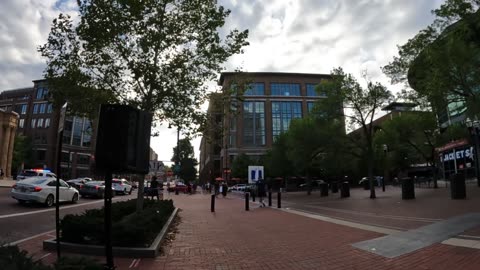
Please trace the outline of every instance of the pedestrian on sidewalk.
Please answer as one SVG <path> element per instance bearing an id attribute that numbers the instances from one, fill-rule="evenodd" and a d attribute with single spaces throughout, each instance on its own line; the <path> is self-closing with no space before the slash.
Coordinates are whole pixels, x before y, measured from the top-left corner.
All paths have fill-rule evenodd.
<path id="1" fill-rule="evenodd" d="M 157 177 L 155 176 L 153 176 L 151 180 L 150 189 L 150 193 L 152 200 L 153 200 L 156 195 L 157 199 L 157 200 L 161 200 L 159 199 L 158 186 Z"/>
<path id="2" fill-rule="evenodd" d="M 227 184 L 225 183 L 223 183 L 222 186 L 222 192 L 223 198 L 225 198 L 227 194 L 228 188 Z"/>
<path id="3" fill-rule="evenodd" d="M 266 185 L 264 180 L 263 179 L 259 179 L 256 184 L 257 184 L 257 193 L 259 198 L 260 206 L 260 207 L 264 207 L 266 206 L 263 200 L 264 200 L 264 197 L 266 197 Z"/>
<path id="4" fill-rule="evenodd" d="M 0 179 L 3 179 L 4 173 L 2 168 L 0 168 Z"/>

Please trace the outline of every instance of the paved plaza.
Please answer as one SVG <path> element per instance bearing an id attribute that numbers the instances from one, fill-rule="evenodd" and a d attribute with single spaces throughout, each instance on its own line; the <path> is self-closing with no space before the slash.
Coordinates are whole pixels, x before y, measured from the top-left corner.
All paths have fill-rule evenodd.
<path id="1" fill-rule="evenodd" d="M 352 188 L 352 198 L 340 199 L 338 194 L 331 194 L 327 197 L 321 197 L 316 192 L 309 196 L 304 193 L 291 193 L 283 194 L 285 208 L 260 208 L 252 202 L 250 211 L 244 211 L 245 204 L 240 194 L 230 194 L 225 198 L 219 197 L 216 201 L 216 213 L 210 213 L 210 195 L 199 193 L 192 195 L 165 195 L 167 199 L 172 197 L 176 206 L 182 209 L 179 214 L 179 221 L 175 237 L 164 249 L 162 255 L 154 259 L 124 258 L 114 258 L 118 269 L 317 269 L 477 269 L 480 262 L 480 242 L 476 240 L 475 228 L 471 229 L 466 240 L 456 236 L 445 242 L 440 239 L 408 253 L 392 257 L 384 256 L 356 247 L 360 243 L 393 234 L 446 221 L 452 218 L 470 213 L 475 217 L 479 211 L 479 187 L 470 185 L 467 192 L 468 200 L 450 200 L 447 189 L 417 189 L 417 199 L 403 202 L 399 197 L 399 188 L 387 187 L 387 192 L 383 193 L 377 189 L 378 200 L 369 200 L 367 191 Z M 55 260 L 54 254 L 41 250 L 41 240 L 53 237 L 53 232 L 19 243 L 21 247 L 31 252 L 36 257 L 50 263 Z M 471 247 L 460 246 L 463 242 L 472 243 Z M 461 235 L 467 232 L 454 232 Z M 479 244 L 476 248 L 473 243 Z M 402 215 L 406 221 L 402 221 Z"/>

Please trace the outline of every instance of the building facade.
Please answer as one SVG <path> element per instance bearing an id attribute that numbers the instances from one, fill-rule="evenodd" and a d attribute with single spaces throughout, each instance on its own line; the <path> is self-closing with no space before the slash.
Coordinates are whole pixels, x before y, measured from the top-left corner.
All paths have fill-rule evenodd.
<path id="1" fill-rule="evenodd" d="M 13 154 L 14 143 L 15 137 L 19 116 L 16 112 L 6 112 L 0 108 L 0 172 L 0 179 L 5 177 L 10 179 L 11 173 Z"/>
<path id="2" fill-rule="evenodd" d="M 56 157 L 58 141 L 58 128 L 60 116 L 60 112 L 59 108 L 55 108 L 49 98 L 49 91 L 45 80 L 35 80 L 32 88 L 26 88 L 3 91 L 0 94 L 0 108 L 8 112 L 15 112 L 19 115 L 18 126 L 16 134 L 25 136 L 29 138 L 32 144 L 32 153 L 31 164 L 25 164 L 25 166 L 36 168 L 47 168 L 58 173 L 62 178 L 67 179 L 91 175 L 91 164 L 93 132 L 92 123 L 89 119 L 83 117 L 69 116 L 65 119 L 62 141 L 61 172 L 56 172 Z M 15 168 L 14 175 L 22 169 L 30 169 L 28 168 Z"/>
<path id="3" fill-rule="evenodd" d="M 226 178 L 234 158 L 244 153 L 254 159 L 263 156 L 271 148 L 275 138 L 283 132 L 287 131 L 292 120 L 305 117 L 313 107 L 316 101 L 327 98 L 324 94 L 316 92 L 315 88 L 323 80 L 329 79 L 330 75 L 320 74 L 257 72 L 247 73 L 226 72 L 221 74 L 218 85 L 222 87 L 222 98 L 213 106 L 209 106 L 209 115 L 218 115 L 218 117 L 211 117 L 209 121 L 220 121 L 222 126 L 215 131 L 222 136 L 207 142 L 207 138 L 213 136 L 203 136 L 200 152 L 200 176 L 211 180 L 216 177 Z M 240 98 L 226 99 L 227 96 L 232 96 L 235 86 L 239 85 L 241 81 L 248 85 Z"/>

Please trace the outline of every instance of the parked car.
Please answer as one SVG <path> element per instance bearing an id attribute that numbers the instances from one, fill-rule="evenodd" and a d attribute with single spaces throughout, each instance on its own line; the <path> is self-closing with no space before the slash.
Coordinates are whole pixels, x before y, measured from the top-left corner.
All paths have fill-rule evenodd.
<path id="1" fill-rule="evenodd" d="M 92 180 L 94 179 L 85 177 L 83 178 L 79 178 L 73 179 L 66 181 L 69 185 L 73 186 L 78 189 L 80 189 L 82 185 L 83 185 L 89 182 L 94 181 Z"/>
<path id="2" fill-rule="evenodd" d="M 114 190 L 117 194 L 121 193 L 126 195 L 127 194 L 131 194 L 133 189 L 132 185 L 125 179 L 116 179 L 116 178 L 112 180 L 112 186 Z"/>
<path id="3" fill-rule="evenodd" d="M 322 180 L 313 180 L 312 183 L 312 188 L 316 188 L 319 187 L 320 183 L 321 184 L 326 182 Z M 306 189 L 308 187 L 308 183 L 304 183 L 297 186 L 301 189 Z"/>
<path id="4" fill-rule="evenodd" d="M 235 185 L 228 189 L 230 189 L 236 191 L 245 191 L 246 185 L 247 184 L 237 184 Z"/>
<path id="5" fill-rule="evenodd" d="M 187 185 L 186 185 L 183 183 L 180 182 L 178 183 L 174 186 L 174 191 L 178 190 L 178 192 L 188 193 L 187 192 Z"/>
<path id="6" fill-rule="evenodd" d="M 11 194 L 12 198 L 16 199 L 19 203 L 32 202 L 43 203 L 48 207 L 52 207 L 55 202 L 56 186 L 56 179 L 45 176 L 40 177 L 30 177 L 24 180 L 18 182 L 12 187 Z M 70 186 L 64 181 L 60 179 L 59 200 L 61 202 L 69 202 L 76 203 L 79 198 L 79 191 L 75 188 Z"/>
<path id="7" fill-rule="evenodd" d="M 87 197 L 104 198 L 105 194 L 105 182 L 103 181 L 90 181 L 80 185 L 79 192 L 82 197 Z M 115 196 L 115 191 L 112 185 L 112 197 Z"/>
<path id="8" fill-rule="evenodd" d="M 44 176 L 52 178 L 56 178 L 56 175 L 49 170 L 39 169 L 25 169 L 27 170 L 23 170 L 20 174 L 17 175 L 17 180 L 23 180 L 32 177 L 41 176 L 39 177 Z"/>

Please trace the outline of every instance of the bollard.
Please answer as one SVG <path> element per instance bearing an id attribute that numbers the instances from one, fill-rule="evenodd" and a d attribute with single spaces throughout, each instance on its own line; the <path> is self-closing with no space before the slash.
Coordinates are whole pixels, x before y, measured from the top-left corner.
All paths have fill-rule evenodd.
<path id="1" fill-rule="evenodd" d="M 252 199 L 252 202 L 255 202 L 255 192 L 254 191 L 250 191 Z"/>
<path id="2" fill-rule="evenodd" d="M 345 198 L 350 197 L 349 184 L 349 182 L 342 182 L 340 188 L 341 198 Z"/>
<path id="3" fill-rule="evenodd" d="M 249 194 L 247 191 L 245 194 L 245 210 L 248 211 L 249 211 Z"/>
<path id="4" fill-rule="evenodd" d="M 277 199 L 277 208 L 281 208 L 281 194 L 282 193 L 278 192 Z"/>
<path id="5" fill-rule="evenodd" d="M 179 195 L 179 191 L 176 187 L 175 190 L 175 195 Z"/>
<path id="6" fill-rule="evenodd" d="M 272 205 L 272 193 L 273 192 L 269 191 L 268 196 L 268 206 L 271 207 Z"/>
<path id="7" fill-rule="evenodd" d="M 215 212 L 215 196 L 213 193 L 211 196 L 211 212 Z"/>

